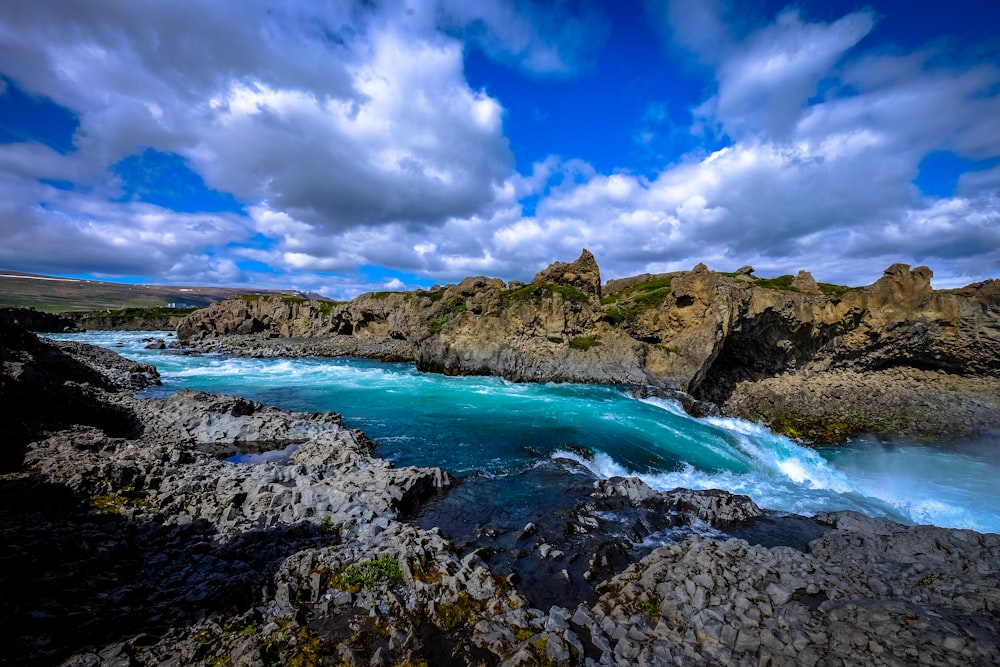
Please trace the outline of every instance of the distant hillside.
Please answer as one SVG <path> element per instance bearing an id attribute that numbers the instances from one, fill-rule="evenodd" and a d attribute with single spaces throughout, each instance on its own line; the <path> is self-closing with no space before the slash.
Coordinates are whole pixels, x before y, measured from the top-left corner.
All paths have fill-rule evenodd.
<path id="1" fill-rule="evenodd" d="M 0 270 L 0 306 L 8 306 L 32 308 L 42 312 L 59 313 L 74 311 L 91 311 L 107 309 L 170 307 L 202 307 L 241 294 L 286 294 L 311 298 L 325 298 L 314 293 L 305 293 L 292 290 L 262 290 L 233 287 L 210 287 L 127 284 L 53 277 Z"/>

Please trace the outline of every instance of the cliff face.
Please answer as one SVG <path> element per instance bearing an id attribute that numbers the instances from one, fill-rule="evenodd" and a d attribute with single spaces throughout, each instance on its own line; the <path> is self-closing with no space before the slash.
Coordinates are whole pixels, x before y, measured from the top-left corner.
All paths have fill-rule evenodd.
<path id="1" fill-rule="evenodd" d="M 750 398 L 747 388 L 776 377 L 831 377 L 838 373 L 878 374 L 895 369 L 995 378 L 1000 370 L 1000 282 L 989 281 L 957 290 L 932 290 L 929 268 L 895 264 L 872 286 L 851 289 L 817 283 L 807 272 L 785 279 L 757 279 L 749 266 L 731 275 L 715 272 L 700 264 L 690 271 L 641 276 L 602 284 L 594 256 L 585 250 L 574 263 L 555 263 L 526 285 L 479 277 L 427 291 L 365 294 L 346 304 L 265 297 L 228 300 L 192 314 L 177 328 L 180 340 L 197 344 L 224 334 L 258 334 L 256 339 L 304 336 L 338 341 L 342 352 L 392 350 L 395 357 L 413 358 L 422 370 L 454 374 L 494 374 L 517 381 L 569 381 L 633 384 L 683 390 L 731 409 L 732 414 L 774 422 L 781 416 L 767 412 L 767 397 Z"/>

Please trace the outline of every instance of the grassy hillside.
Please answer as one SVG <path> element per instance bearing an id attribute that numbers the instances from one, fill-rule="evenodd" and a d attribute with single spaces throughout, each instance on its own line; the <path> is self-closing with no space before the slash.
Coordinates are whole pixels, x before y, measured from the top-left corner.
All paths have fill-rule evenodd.
<path id="1" fill-rule="evenodd" d="M 250 293 L 282 293 L 300 295 L 296 292 L 222 287 L 195 287 L 123 284 L 97 281 L 56 278 L 0 270 L 0 306 L 28 307 L 43 312 L 57 313 L 111 309 L 166 307 L 171 304 L 178 307 L 201 307 L 239 294 Z"/>

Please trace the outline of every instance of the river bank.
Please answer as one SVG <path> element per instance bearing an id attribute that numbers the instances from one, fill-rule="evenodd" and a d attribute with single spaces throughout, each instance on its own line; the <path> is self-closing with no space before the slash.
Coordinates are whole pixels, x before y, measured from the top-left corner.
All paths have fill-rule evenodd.
<path id="1" fill-rule="evenodd" d="M 166 400 L 132 399 L 136 376 L 99 372 L 111 357 L 71 345 L 61 350 L 17 333 L 4 336 L 4 392 L 19 392 L 42 378 L 105 406 L 120 420 L 95 426 L 49 423 L 28 434 L 22 468 L 0 480 L 4 495 L 3 624 L 16 639 L 4 660 L 13 665 L 31 655 L 41 664 L 320 664 L 330 660 L 352 664 L 628 664 L 672 661 L 792 664 L 962 664 L 997 662 L 1000 537 L 967 531 L 904 526 L 843 511 L 805 519 L 771 515 L 745 498 L 720 492 L 656 492 L 635 479 L 580 484 L 563 499 L 551 523 L 478 534 L 445 533 L 442 505 L 456 494 L 447 475 L 432 468 L 395 468 L 372 456 L 367 438 L 342 426 L 336 416 L 287 413 L 241 399 L 186 392 Z M 548 580 L 579 582 L 573 594 L 546 608 L 545 588 L 509 566 L 521 560 Z M 289 461 L 242 465 L 221 460 L 236 449 L 271 450 L 298 444 Z M 649 551 L 634 548 L 645 536 L 675 529 L 676 542 Z M 59 368 L 91 369 L 67 382 Z M 617 531 L 623 523 L 633 531 L 626 542 Z"/>

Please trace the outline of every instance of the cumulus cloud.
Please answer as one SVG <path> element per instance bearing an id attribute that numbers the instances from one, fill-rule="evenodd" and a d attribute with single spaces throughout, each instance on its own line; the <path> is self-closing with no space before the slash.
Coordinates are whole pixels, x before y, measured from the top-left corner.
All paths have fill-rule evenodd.
<path id="1" fill-rule="evenodd" d="M 721 270 L 751 263 L 762 273 L 811 268 L 819 279 L 854 283 L 873 280 L 891 262 L 929 263 L 939 272 L 938 285 L 1000 273 L 999 168 L 962 175 L 952 197 L 927 196 L 915 184 L 923 158 L 936 151 L 975 161 L 1000 155 L 1000 72 L 990 62 L 952 68 L 935 45 L 914 53 L 867 50 L 866 39 L 880 28 L 870 11 L 851 12 L 834 21 L 817 21 L 792 8 L 761 21 L 738 14 L 741 3 L 648 0 L 671 50 L 685 49 L 714 82 L 683 129 L 672 122 L 670 91 L 657 91 L 633 135 L 654 154 L 707 134 L 710 148 L 666 156 L 658 174 L 600 173 L 579 159 L 550 157 L 517 174 L 506 136 L 501 101 L 468 86 L 463 69 L 464 50 L 472 48 L 532 76 L 567 76 L 587 69 L 601 49 L 607 22 L 590 3 L 546 3 L 511 0 L 268 4 L 261 0 L 222 0 L 169 3 L 106 0 L 99 11 L 77 2 L 10 0 L 0 10 L 0 72 L 18 87 L 68 108 L 79 120 L 71 152 L 60 153 L 35 142 L 0 145 L 0 264 L 38 271 L 154 274 L 161 280 L 237 282 L 320 291 L 342 298 L 409 278 L 359 278 L 358 267 L 374 265 L 439 283 L 475 273 L 525 279 L 550 261 L 571 259 L 585 246 L 596 253 L 606 277 L 690 267 L 701 260 Z M 126 201 L 115 165 L 148 149 L 179 157 L 211 188 L 237 197 L 245 214 L 179 213 L 141 201 Z"/>
<path id="2" fill-rule="evenodd" d="M 762 271 L 787 272 L 809 267 L 822 279 L 854 283 L 876 279 L 884 265 L 899 261 L 930 264 L 938 270 L 940 286 L 1000 273 L 1000 220 L 997 213 L 996 170 L 962 176 L 955 196 L 940 199 L 923 194 L 914 184 L 923 158 L 937 150 L 972 159 L 1000 155 L 999 71 L 992 63 L 961 68 L 942 65 L 933 48 L 910 54 L 857 52 L 858 43 L 876 26 L 869 11 L 852 13 L 830 23 L 808 21 L 790 8 L 738 40 L 726 20 L 734 10 L 718 2 L 673 2 L 661 7 L 668 34 L 714 69 L 717 88 L 692 114 L 697 124 L 726 135 L 728 145 L 709 154 L 694 152 L 648 180 L 628 173 L 592 176 L 581 184 L 555 189 L 536 205 L 536 218 L 518 221 L 494 234 L 498 245 L 513 253 L 530 253 L 525 246 L 562 248 L 580 242 L 594 251 L 608 276 L 626 275 L 640 270 L 682 270 L 701 260 L 724 269 L 751 262 Z"/>
<path id="3" fill-rule="evenodd" d="M 322 252 L 312 256 L 295 249 L 291 231 L 307 229 L 317 247 L 341 233 L 365 236 L 358 227 L 376 228 L 369 236 L 385 238 L 390 230 L 444 225 L 448 220 L 489 216 L 513 171 L 513 158 L 503 133 L 503 109 L 495 99 L 466 85 L 463 70 L 463 44 L 454 33 L 468 33 L 492 57 L 539 74 L 566 74 L 588 60 L 584 53 L 596 40 L 583 37 L 590 24 L 587 11 L 546 10 L 543 4 L 494 2 L 471 5 L 444 0 L 407 3 L 292 3 L 276 6 L 259 0 L 167 3 L 108 0 L 99 10 L 66 0 L 46 4 L 12 0 L 0 13 L 0 58 L 2 73 L 28 93 L 46 98 L 70 110 L 79 120 L 71 154 L 61 157 L 39 151 L 35 145 L 7 146 L 1 156 L 13 172 L 26 177 L 67 179 L 75 186 L 47 204 L 46 215 L 28 212 L 40 205 L 19 195 L 21 232 L 58 213 L 72 231 L 85 225 L 75 216 L 93 202 L 80 193 L 109 197 L 98 226 L 131 225 L 132 208 L 114 204 L 116 181 L 110 170 L 124 158 L 150 149 L 180 156 L 210 187 L 272 214 L 249 217 L 266 233 L 283 219 L 293 226 L 279 235 L 289 265 L 341 265 Z M 151 252 L 176 253 L 175 247 L 148 237 Z M 543 37 L 546 24 L 562 26 L 553 40 Z M 355 265 L 376 260 L 352 255 Z M 123 228 L 121 238 L 134 238 Z"/>

